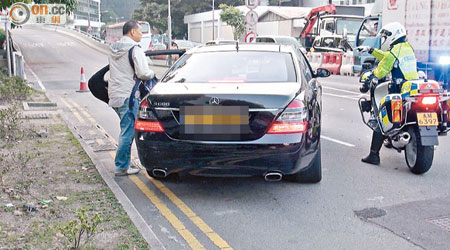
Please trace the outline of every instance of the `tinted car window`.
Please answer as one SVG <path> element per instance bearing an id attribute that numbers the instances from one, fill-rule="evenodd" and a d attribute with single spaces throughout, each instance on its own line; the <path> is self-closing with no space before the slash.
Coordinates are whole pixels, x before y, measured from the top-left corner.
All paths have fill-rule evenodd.
<path id="1" fill-rule="evenodd" d="M 313 78 L 313 74 L 310 66 L 303 54 L 299 51 L 296 51 L 297 57 L 299 61 L 302 73 L 304 74 L 306 79 L 308 82 Z"/>
<path id="2" fill-rule="evenodd" d="M 294 38 L 277 38 L 277 43 L 287 45 L 292 45 L 297 48 L 301 48 L 303 46 Z"/>
<path id="3" fill-rule="evenodd" d="M 247 83 L 276 82 L 296 82 L 296 75 L 292 57 L 290 53 L 252 51 L 228 51 L 226 52 L 208 52 L 186 55 L 179 59 L 162 80 L 162 82 L 197 83 L 206 83 L 210 82 L 221 83 L 238 83 L 243 82 Z"/>
<path id="4" fill-rule="evenodd" d="M 257 37 L 255 42 L 258 43 L 274 43 L 275 41 L 271 38 L 266 38 L 262 37 L 264 38 L 259 38 Z"/>

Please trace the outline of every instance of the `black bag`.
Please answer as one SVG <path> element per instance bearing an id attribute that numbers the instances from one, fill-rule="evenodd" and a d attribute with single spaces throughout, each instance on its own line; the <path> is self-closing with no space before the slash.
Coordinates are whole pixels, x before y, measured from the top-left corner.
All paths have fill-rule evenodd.
<path id="1" fill-rule="evenodd" d="M 89 89 L 94 96 L 104 102 L 108 104 L 109 103 L 108 88 L 108 82 L 104 81 L 104 76 L 109 70 L 109 65 L 107 65 L 96 73 L 89 79 L 88 84 Z"/>

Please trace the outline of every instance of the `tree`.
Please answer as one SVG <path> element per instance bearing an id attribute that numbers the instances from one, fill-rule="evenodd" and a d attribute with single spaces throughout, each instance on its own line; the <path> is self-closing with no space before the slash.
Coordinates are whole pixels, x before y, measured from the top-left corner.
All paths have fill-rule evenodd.
<path id="1" fill-rule="evenodd" d="M 184 24 L 184 16 L 187 15 L 203 12 L 212 10 L 212 0 L 171 0 L 172 33 L 173 37 L 183 37 L 187 32 L 187 25 Z M 163 33 L 167 31 L 168 27 L 167 25 L 168 7 L 168 0 L 139 0 L 142 7 L 134 10 L 133 19 L 148 21 L 151 26 Z M 229 5 L 243 5 L 243 0 L 215 0 L 215 9 L 217 9 L 219 3 L 225 3 Z"/>
<path id="2" fill-rule="evenodd" d="M 233 6 L 229 6 L 225 4 L 221 4 L 219 7 L 222 11 L 220 15 L 221 20 L 225 22 L 232 27 L 233 32 L 234 40 L 238 40 L 243 33 L 245 32 L 246 24 L 245 18 L 243 12 Z"/>
<path id="3" fill-rule="evenodd" d="M 36 4 L 66 4 L 66 12 L 69 14 L 75 12 L 77 9 L 78 4 L 77 0 L 34 0 L 35 5 Z M 3 0 L 0 4 L 0 10 L 5 9 L 9 7 L 13 4 L 17 2 L 24 2 L 31 5 L 32 1 L 30 0 L 24 0 L 20 1 L 12 0 Z"/>

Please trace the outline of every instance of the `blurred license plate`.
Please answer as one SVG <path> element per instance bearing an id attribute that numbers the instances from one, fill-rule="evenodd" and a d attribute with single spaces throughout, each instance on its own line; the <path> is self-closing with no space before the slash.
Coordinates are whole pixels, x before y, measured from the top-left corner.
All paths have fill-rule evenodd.
<path id="1" fill-rule="evenodd" d="M 180 132 L 183 134 L 245 134 L 249 133 L 249 110 L 248 106 L 182 106 L 180 109 L 180 123 L 182 127 Z"/>
<path id="2" fill-rule="evenodd" d="M 421 126 L 438 126 L 438 120 L 437 113 L 435 112 L 431 112 L 429 113 L 417 113 L 417 117 L 418 125 Z"/>

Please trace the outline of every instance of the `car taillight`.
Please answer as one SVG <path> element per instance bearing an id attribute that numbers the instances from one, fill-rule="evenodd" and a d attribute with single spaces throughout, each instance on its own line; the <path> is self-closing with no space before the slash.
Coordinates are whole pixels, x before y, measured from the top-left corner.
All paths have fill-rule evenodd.
<path id="1" fill-rule="evenodd" d="M 307 131 L 308 127 L 308 122 L 304 120 L 307 118 L 306 111 L 303 103 L 298 100 L 294 100 L 285 110 L 271 126 L 267 133 L 270 134 L 282 134 L 299 133 L 303 133 Z"/>
<path id="2" fill-rule="evenodd" d="M 149 50 L 153 49 L 152 48 L 152 42 L 150 41 L 148 49 Z"/>
<path id="3" fill-rule="evenodd" d="M 306 132 L 307 128 L 307 122 L 281 122 L 277 121 L 273 123 L 271 127 L 267 133 L 270 134 L 283 134 L 298 133 L 302 133 Z"/>
<path id="4" fill-rule="evenodd" d="M 401 123 L 403 120 L 403 104 L 401 99 L 394 99 L 396 100 L 391 100 L 391 104 L 392 120 L 393 123 Z"/>
<path id="5" fill-rule="evenodd" d="M 164 132 L 164 130 L 161 125 L 158 121 L 151 121 L 137 120 L 135 123 L 135 130 L 139 131 L 152 132 Z"/>
<path id="6" fill-rule="evenodd" d="M 135 123 L 135 130 L 139 131 L 154 132 L 164 132 L 164 130 L 154 114 L 152 112 L 145 98 L 140 104 L 138 114 L 138 118 Z"/>

